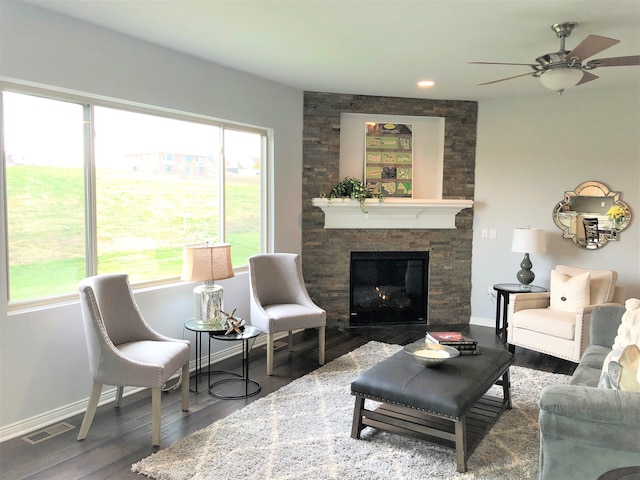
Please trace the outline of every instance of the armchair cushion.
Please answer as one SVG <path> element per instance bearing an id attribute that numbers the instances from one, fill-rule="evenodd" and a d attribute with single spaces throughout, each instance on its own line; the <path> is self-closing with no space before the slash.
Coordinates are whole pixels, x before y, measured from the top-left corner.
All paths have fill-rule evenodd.
<path id="1" fill-rule="evenodd" d="M 555 337 L 571 340 L 575 339 L 575 334 L 576 316 L 575 312 L 560 312 L 547 309 L 531 309 L 523 311 L 520 315 L 515 315 L 512 321 L 513 325 L 530 331 L 538 332 Z"/>
<path id="2" fill-rule="evenodd" d="M 617 272 L 610 270 L 601 270 L 585 269 L 561 265 L 556 265 L 555 270 L 559 273 L 572 277 L 588 272 L 591 274 L 590 289 L 590 303 L 594 305 L 605 303 L 612 302 L 614 298 L 617 279 Z"/>
<path id="3" fill-rule="evenodd" d="M 590 304 L 590 288 L 591 276 L 590 272 L 585 272 L 572 277 L 552 269 L 550 280 L 550 309 L 558 311 L 571 312 L 575 312 L 580 308 Z"/>

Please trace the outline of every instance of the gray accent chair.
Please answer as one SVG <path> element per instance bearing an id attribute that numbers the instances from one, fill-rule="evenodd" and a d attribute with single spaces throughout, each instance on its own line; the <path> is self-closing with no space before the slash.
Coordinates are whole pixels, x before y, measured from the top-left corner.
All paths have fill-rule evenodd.
<path id="1" fill-rule="evenodd" d="M 309 295 L 304 282 L 300 256 L 292 253 L 271 253 L 254 255 L 249 258 L 250 281 L 250 306 L 251 324 L 267 334 L 267 374 L 272 376 L 273 366 L 274 333 L 288 331 L 289 352 L 292 348 L 292 331 L 298 329 L 319 328 L 319 364 L 325 364 L 325 341 L 326 311 L 314 304 Z"/>
<path id="2" fill-rule="evenodd" d="M 152 446 L 160 446 L 161 400 L 161 389 L 170 377 L 182 368 L 182 410 L 187 412 L 189 399 L 189 371 L 190 345 L 188 341 L 169 338 L 154 331 L 145 321 L 134 300 L 126 274 L 107 274 L 85 278 L 78 285 L 88 351 L 90 373 L 93 380 L 93 386 L 85 415 L 77 439 L 85 440 L 94 417 L 104 384 L 117 386 L 115 408 L 120 407 L 124 386 L 146 387 L 152 389 Z"/>
<path id="3" fill-rule="evenodd" d="M 623 467 L 640 465 L 640 394 L 636 392 L 597 388 L 605 359 L 612 348 L 625 308 L 621 306 L 598 306 L 591 312 L 590 341 L 568 385 L 547 386 L 543 389 L 539 398 L 540 450 L 540 478 L 552 480 L 595 479 L 606 472 Z"/>

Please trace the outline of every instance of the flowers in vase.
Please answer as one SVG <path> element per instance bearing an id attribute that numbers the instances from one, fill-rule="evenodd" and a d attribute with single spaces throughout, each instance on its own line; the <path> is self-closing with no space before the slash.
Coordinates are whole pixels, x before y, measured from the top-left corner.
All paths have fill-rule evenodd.
<path id="1" fill-rule="evenodd" d="M 619 226 L 624 219 L 625 215 L 625 211 L 621 206 L 617 205 L 612 205 L 609 209 L 606 214 L 607 214 L 609 218 L 615 226 Z"/>

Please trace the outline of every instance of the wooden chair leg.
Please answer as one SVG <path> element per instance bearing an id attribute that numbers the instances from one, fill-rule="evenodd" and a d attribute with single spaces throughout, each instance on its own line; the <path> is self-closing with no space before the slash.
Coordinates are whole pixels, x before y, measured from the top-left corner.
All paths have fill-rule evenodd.
<path id="1" fill-rule="evenodd" d="M 94 416 L 96 412 L 102 389 L 103 385 L 99 383 L 94 382 L 83 421 L 80 429 L 78 435 L 77 440 L 84 440 L 86 437 L 93 420 Z"/>
<path id="2" fill-rule="evenodd" d="M 273 364 L 274 334 L 272 333 L 267 333 L 267 375 L 272 376 Z"/>
<path id="3" fill-rule="evenodd" d="M 325 361 L 325 326 L 323 326 L 319 328 L 319 363 L 320 365 L 324 365 Z"/>
<path id="4" fill-rule="evenodd" d="M 288 351 L 291 352 L 293 351 L 293 342 L 292 331 L 288 331 Z"/>
<path id="5" fill-rule="evenodd" d="M 115 405 L 116 408 L 120 408 L 123 395 L 124 386 L 118 386 L 116 390 L 116 394 Z"/>
<path id="6" fill-rule="evenodd" d="M 161 387 L 152 388 L 152 446 L 160 446 L 161 415 Z"/>
<path id="7" fill-rule="evenodd" d="M 182 411 L 188 411 L 189 405 L 189 377 L 190 373 L 189 368 L 189 361 L 183 366 L 182 371 Z"/>

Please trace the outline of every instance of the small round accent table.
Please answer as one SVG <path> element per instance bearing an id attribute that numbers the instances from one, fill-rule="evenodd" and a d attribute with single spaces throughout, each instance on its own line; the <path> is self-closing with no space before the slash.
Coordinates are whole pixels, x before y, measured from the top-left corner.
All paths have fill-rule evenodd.
<path id="1" fill-rule="evenodd" d="M 259 393 L 261 389 L 260 384 L 256 381 L 249 378 L 249 355 L 256 338 L 260 335 L 261 331 L 257 328 L 253 326 L 245 326 L 242 333 L 216 334 L 210 334 L 210 338 L 222 341 L 240 341 L 242 344 L 242 373 L 229 372 L 225 371 L 216 371 L 212 373 L 221 373 L 233 376 L 219 380 L 209 384 L 209 394 L 220 399 L 239 399 L 251 397 Z M 225 395 L 221 393 L 216 393 L 214 390 L 220 391 L 220 386 L 232 382 L 240 382 L 244 383 L 244 392 L 239 394 Z"/>
<path id="2" fill-rule="evenodd" d="M 496 320 L 495 329 L 496 335 L 502 334 L 502 342 L 506 344 L 507 340 L 508 313 L 509 295 L 512 293 L 536 293 L 545 292 L 548 290 L 543 287 L 532 285 L 527 286 L 517 283 L 504 283 L 500 284 L 495 284 L 493 287 L 497 293 L 496 312 Z M 499 323 L 502 318 L 502 325 Z"/>

